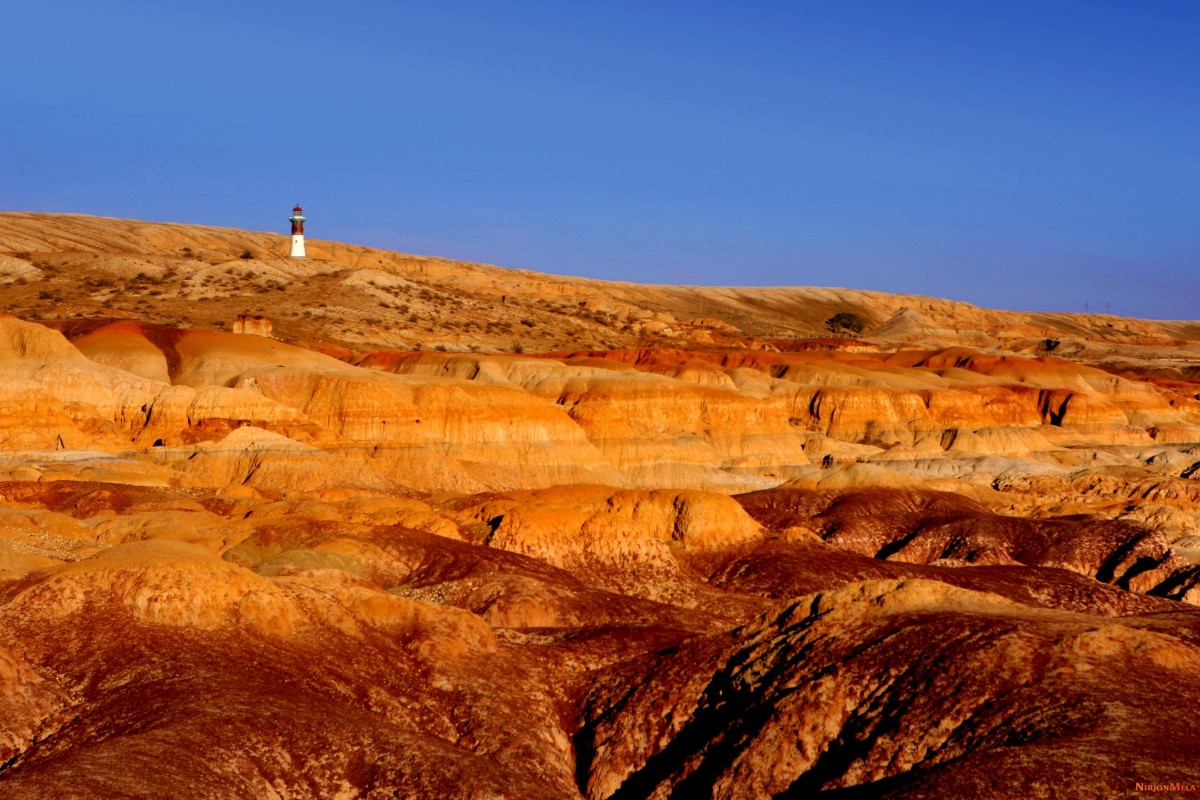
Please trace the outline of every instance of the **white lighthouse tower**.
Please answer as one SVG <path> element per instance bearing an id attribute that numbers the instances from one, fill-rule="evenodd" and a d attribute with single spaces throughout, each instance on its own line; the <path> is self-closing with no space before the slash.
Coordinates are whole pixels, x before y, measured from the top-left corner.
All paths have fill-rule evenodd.
<path id="1" fill-rule="evenodd" d="M 292 231 L 290 257 L 295 258 L 306 258 L 304 239 L 304 223 L 306 218 L 303 216 L 301 206 L 297 204 L 293 210 L 293 214 L 289 221 L 292 223 Z"/>

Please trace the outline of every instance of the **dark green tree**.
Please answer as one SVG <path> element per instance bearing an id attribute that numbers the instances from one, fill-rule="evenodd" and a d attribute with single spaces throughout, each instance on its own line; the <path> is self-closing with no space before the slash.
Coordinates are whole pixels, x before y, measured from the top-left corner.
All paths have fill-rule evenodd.
<path id="1" fill-rule="evenodd" d="M 831 332 L 836 334 L 841 333 L 850 332 L 856 335 L 861 334 L 865 326 L 865 321 L 857 314 L 853 312 L 843 311 L 835 314 L 825 321 L 826 328 Z"/>

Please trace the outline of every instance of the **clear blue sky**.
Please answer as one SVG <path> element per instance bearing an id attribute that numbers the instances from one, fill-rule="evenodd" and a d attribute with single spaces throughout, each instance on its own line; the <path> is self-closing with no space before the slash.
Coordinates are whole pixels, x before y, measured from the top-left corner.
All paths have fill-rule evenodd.
<path id="1" fill-rule="evenodd" d="M 671 283 L 844 286 L 950 297 L 996 308 L 1094 310 L 1158 318 L 1200 318 L 1200 4 L 1191 0 L 906 0 L 798 2 L 571 2 L 444 0 L 436 2 L 205 2 L 41 0 L 6 4 L 0 63 L 0 209 L 61 211 L 283 231 L 293 203 L 305 205 L 310 236 L 566 274 Z"/>

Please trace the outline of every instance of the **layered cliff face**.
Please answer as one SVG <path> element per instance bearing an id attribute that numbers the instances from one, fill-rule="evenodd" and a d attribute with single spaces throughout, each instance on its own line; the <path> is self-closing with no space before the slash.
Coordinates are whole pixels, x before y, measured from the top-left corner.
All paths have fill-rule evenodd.
<path id="1" fill-rule="evenodd" d="M 1190 756 L 1200 746 L 1191 679 L 1200 662 L 1200 325 L 994 311 L 931 299 L 823 289 L 702 289 L 605 284 L 312 241 L 307 261 L 278 258 L 282 237 L 218 229 L 46 215 L 0 214 L 0 429 L 0 795 L 7 797 L 742 797 L 1123 796 L 1142 783 L 1195 782 Z M 835 311 L 854 311 L 866 321 L 866 339 L 815 338 Z"/>
<path id="2" fill-rule="evenodd" d="M 132 322 L 62 323 L 62 336 L 36 323 L 3 319 L 8 357 L 3 402 L 12 407 L 7 435 L 10 449 L 65 448 L 140 452 L 140 459 L 178 468 L 183 482 L 199 443 L 210 442 L 209 456 L 233 430 L 249 425 L 313 447 L 338 450 L 399 486 L 420 491 L 474 491 L 587 483 L 650 488 L 696 488 L 733 493 L 791 483 L 820 485 L 875 474 L 869 483 L 920 482 L 974 496 L 989 489 L 999 509 L 1042 512 L 1111 511 L 1123 501 L 1131 514 L 1150 504 L 1193 515 L 1196 493 L 1186 475 L 1200 459 L 1191 435 L 1200 420 L 1200 400 L 1188 395 L 1186 380 L 1167 386 L 1056 359 L 1003 358 L 959 347 L 936 352 L 902 351 L 887 357 L 832 352 L 821 355 L 714 350 L 582 353 L 538 358 L 505 355 L 375 352 L 345 361 L 308 349 L 252 335 L 196 332 Z M 1115 482 L 1132 488 L 1115 496 L 1093 490 Z M 1194 533 L 1194 526 L 1176 514 L 1173 524 L 1180 535 Z M 328 485 L 359 483 L 327 469 Z M 843 464 L 870 465 L 879 469 L 845 472 Z"/>

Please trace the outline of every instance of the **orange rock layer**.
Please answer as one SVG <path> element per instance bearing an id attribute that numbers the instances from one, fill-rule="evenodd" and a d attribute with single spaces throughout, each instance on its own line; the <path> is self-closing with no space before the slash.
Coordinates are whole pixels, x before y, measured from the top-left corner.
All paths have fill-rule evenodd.
<path id="1" fill-rule="evenodd" d="M 306 261 L 273 257 L 277 236 L 188 226 L 0 213 L 0 306 L 21 313 L 0 316 L 0 797 L 433 798 L 1089 797 L 1133 795 L 1139 783 L 1192 783 L 1200 737 L 1194 676 L 1200 663 L 1200 325 L 992 311 L 944 301 L 830 289 L 705 289 L 606 284 L 311 241 Z M 822 320 L 841 310 L 861 315 L 869 340 L 824 339 Z M 235 302 L 270 292 L 270 317 Z"/>

